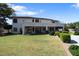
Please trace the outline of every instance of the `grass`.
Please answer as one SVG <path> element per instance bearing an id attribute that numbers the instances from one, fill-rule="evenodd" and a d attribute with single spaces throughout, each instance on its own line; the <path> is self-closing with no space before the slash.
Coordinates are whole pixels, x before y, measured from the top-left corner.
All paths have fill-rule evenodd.
<path id="1" fill-rule="evenodd" d="M 69 32 L 70 35 L 74 35 L 74 33 L 73 32 Z"/>
<path id="2" fill-rule="evenodd" d="M 52 38 L 52 36 L 46 35 L 10 35 L 12 36 L 8 36 L 0 37 L 0 55 L 2 55 L 9 56 L 7 55 L 12 56 L 10 55 L 15 56 L 62 56 L 66 55 L 66 54 L 62 46 L 59 41 L 59 40 Z"/>

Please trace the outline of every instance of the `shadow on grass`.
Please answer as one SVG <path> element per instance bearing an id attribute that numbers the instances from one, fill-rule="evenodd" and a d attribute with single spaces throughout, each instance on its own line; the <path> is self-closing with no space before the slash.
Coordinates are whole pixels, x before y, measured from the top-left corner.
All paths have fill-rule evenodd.
<path id="1" fill-rule="evenodd" d="M 0 35 L 0 37 L 9 36 L 18 35 L 22 35 L 22 34 L 18 34 L 12 33 L 6 33 L 2 35 Z M 25 35 L 47 35 L 47 33 L 38 33 L 36 34 L 24 34 Z"/>
<path id="2" fill-rule="evenodd" d="M 9 36 L 16 35 L 18 34 L 10 33 L 6 33 L 1 35 L 0 36 L 0 37 Z"/>

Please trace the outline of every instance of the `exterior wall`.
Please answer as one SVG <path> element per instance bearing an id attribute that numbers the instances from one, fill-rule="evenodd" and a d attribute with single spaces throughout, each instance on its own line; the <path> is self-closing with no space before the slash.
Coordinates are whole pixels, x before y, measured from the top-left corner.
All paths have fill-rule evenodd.
<path id="1" fill-rule="evenodd" d="M 27 26 L 44 26 L 55 27 L 59 27 L 59 26 L 63 27 L 63 24 L 57 23 L 50 23 L 52 24 L 48 23 L 35 23 L 27 22 L 22 25 Z"/>
<path id="2" fill-rule="evenodd" d="M 23 23 L 26 22 L 32 22 L 32 19 L 30 18 L 18 18 L 18 22 L 22 23 L 23 21 Z"/>
<path id="3" fill-rule="evenodd" d="M 17 18 L 17 23 L 13 23 L 12 28 L 13 26 L 12 31 L 15 33 L 20 33 L 20 28 L 22 28 L 22 25 L 26 23 L 32 22 L 32 19 L 24 18 Z M 15 26 L 17 28 L 17 32 L 14 32 L 13 29 Z"/>
<path id="4" fill-rule="evenodd" d="M 41 27 L 39 26 L 44 27 L 45 27 L 47 28 L 45 29 L 49 29 L 46 27 L 59 27 L 64 27 L 64 25 L 60 23 L 52 23 L 52 21 L 51 20 L 39 19 L 39 22 L 32 22 L 33 19 L 31 18 L 17 18 L 17 23 L 13 23 L 12 30 L 14 33 L 20 33 L 20 29 L 21 27 L 23 32 L 25 30 L 23 29 L 27 26 L 36 26 Z M 17 32 L 14 32 L 13 29 L 15 26 L 17 28 Z M 35 19 L 34 18 L 34 20 L 35 20 Z"/>
<path id="5" fill-rule="evenodd" d="M 38 19 L 42 22 L 40 23 L 53 23 L 49 20 Z"/>

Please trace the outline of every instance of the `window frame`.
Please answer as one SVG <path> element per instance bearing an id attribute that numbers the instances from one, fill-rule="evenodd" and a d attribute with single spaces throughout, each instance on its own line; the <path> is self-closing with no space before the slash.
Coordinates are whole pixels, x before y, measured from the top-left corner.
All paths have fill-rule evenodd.
<path id="1" fill-rule="evenodd" d="M 34 22 L 34 19 L 31 21 Z"/>
<path id="2" fill-rule="evenodd" d="M 17 32 L 17 28 L 15 27 L 13 27 L 13 31 L 16 32 Z"/>
<path id="3" fill-rule="evenodd" d="M 35 22 L 38 23 L 40 22 L 39 19 L 35 19 Z"/>
<path id="4" fill-rule="evenodd" d="M 13 20 L 13 23 L 17 23 L 17 19 L 15 17 Z"/>

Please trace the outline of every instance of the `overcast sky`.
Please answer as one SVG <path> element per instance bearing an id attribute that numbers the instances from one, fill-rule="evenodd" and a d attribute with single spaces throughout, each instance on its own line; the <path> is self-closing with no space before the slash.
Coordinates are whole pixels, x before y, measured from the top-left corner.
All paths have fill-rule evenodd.
<path id="1" fill-rule="evenodd" d="M 64 23 L 67 23 L 79 21 L 79 4 L 77 3 L 14 3 L 10 4 L 7 4 L 14 9 L 17 16 L 32 16 L 37 17 L 50 18 L 56 20 L 58 20 Z M 11 23 L 13 22 L 9 21 L 7 22 Z"/>

